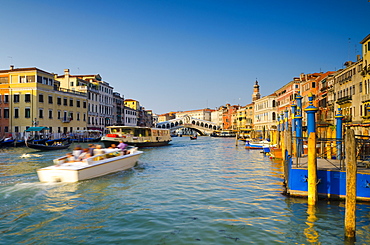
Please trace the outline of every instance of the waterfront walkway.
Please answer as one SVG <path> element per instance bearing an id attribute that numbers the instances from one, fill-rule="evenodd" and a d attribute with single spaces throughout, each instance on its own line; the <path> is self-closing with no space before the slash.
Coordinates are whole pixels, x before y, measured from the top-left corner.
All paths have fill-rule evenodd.
<path id="1" fill-rule="evenodd" d="M 317 169 L 320 170 L 337 171 L 342 170 L 340 171 L 345 171 L 345 160 L 329 159 L 317 158 Z M 298 158 L 294 157 L 292 159 L 292 168 L 302 168 L 307 169 L 308 159 L 308 155 L 301 157 Z M 370 162 L 368 161 L 358 161 L 357 167 L 357 171 L 360 173 L 370 174 Z"/>

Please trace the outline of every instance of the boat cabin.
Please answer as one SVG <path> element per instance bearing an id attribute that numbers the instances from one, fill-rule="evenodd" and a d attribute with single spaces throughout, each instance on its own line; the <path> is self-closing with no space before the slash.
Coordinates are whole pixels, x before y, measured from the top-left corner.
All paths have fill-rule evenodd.
<path id="1" fill-rule="evenodd" d="M 169 129 L 155 128 L 144 127 L 134 126 L 108 126 L 106 129 L 110 132 L 104 136 L 101 140 L 107 148 L 113 143 L 116 144 L 120 141 L 122 141 L 130 145 L 142 147 L 146 147 L 167 145 L 171 141 L 171 137 Z"/>

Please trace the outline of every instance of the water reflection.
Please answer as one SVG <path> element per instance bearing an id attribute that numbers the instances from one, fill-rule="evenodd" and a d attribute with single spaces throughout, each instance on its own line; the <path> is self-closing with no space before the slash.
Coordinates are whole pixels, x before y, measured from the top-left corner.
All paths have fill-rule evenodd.
<path id="1" fill-rule="evenodd" d="M 308 227 L 304 229 L 304 233 L 307 238 L 307 241 L 311 243 L 317 243 L 318 241 L 319 235 L 315 228 L 315 222 L 316 222 L 318 218 L 316 216 L 316 206 L 312 205 L 308 205 L 307 210 L 307 221 L 306 223 Z"/>

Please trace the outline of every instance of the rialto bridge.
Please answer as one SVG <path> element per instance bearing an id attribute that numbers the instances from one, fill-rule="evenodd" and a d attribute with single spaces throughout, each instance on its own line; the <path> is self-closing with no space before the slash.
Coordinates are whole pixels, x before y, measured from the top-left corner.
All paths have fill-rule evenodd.
<path id="1" fill-rule="evenodd" d="M 171 132 L 177 130 L 175 129 L 184 128 L 190 128 L 196 131 L 201 135 L 208 135 L 212 133 L 213 131 L 218 130 L 221 128 L 214 123 L 209 121 L 207 121 L 198 119 L 190 117 L 191 116 L 184 116 L 184 117 L 176 119 L 174 119 L 164 122 L 157 123 L 156 127 L 159 128 L 165 128 L 170 129 Z"/>

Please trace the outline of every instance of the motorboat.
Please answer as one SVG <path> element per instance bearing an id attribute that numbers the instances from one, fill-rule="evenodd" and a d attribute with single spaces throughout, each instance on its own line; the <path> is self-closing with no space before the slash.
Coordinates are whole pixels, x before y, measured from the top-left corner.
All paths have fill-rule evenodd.
<path id="1" fill-rule="evenodd" d="M 120 171 L 129 169 L 135 166 L 140 156 L 143 152 L 137 150 L 137 147 L 131 147 L 126 151 L 126 155 L 121 149 L 104 149 L 104 154 L 95 155 L 81 161 L 68 161 L 67 155 L 53 160 L 54 165 L 36 170 L 40 182 L 75 182 L 83 180 L 90 179 L 101 176 Z"/>
<path id="2" fill-rule="evenodd" d="M 270 142 L 265 140 L 261 141 L 248 141 L 247 139 L 245 146 L 246 149 L 260 149 L 260 150 L 264 148 L 267 148 L 271 146 L 271 143 Z"/>
<path id="3" fill-rule="evenodd" d="M 108 126 L 107 129 L 110 132 L 101 138 L 101 142 L 103 143 L 105 147 L 109 147 L 113 144 L 118 145 L 120 141 L 132 146 L 141 147 L 151 147 L 168 145 L 171 140 L 170 131 L 169 129 L 155 128 L 144 127 L 134 126 Z"/>
<path id="4" fill-rule="evenodd" d="M 232 130 L 225 130 L 221 131 L 219 130 L 215 130 L 217 131 L 213 131 L 210 135 L 212 137 L 236 137 L 236 131 Z"/>

